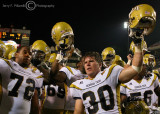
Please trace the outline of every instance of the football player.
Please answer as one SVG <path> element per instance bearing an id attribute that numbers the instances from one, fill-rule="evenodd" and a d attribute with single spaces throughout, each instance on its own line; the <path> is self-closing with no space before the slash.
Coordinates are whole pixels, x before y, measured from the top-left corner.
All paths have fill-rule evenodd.
<path id="1" fill-rule="evenodd" d="M 88 78 L 76 81 L 71 85 L 72 89 L 73 96 L 76 100 L 75 107 L 75 113 L 78 114 L 82 113 L 85 107 L 86 113 L 121 113 L 120 106 L 120 83 L 128 82 L 129 81 L 141 71 L 142 65 L 142 60 L 143 58 L 142 53 L 141 42 L 144 37 L 142 36 L 150 34 L 155 24 L 155 14 L 154 10 L 151 6 L 144 4 L 136 6 L 132 9 L 129 15 L 129 26 L 130 30 L 129 35 L 133 40 L 135 44 L 135 49 L 134 56 L 132 62 L 132 66 L 130 66 L 124 69 L 120 66 L 112 65 L 101 72 L 101 69 L 100 71 L 102 65 L 101 60 L 99 55 L 94 52 L 95 53 L 86 53 L 88 54 L 84 56 L 84 64 L 85 70 L 88 76 Z"/>
<path id="2" fill-rule="evenodd" d="M 127 103 L 126 104 L 126 113 L 129 114 L 132 112 L 133 113 L 142 113 L 149 109 L 142 108 L 142 107 L 138 105 L 137 101 L 141 101 L 146 103 L 146 107 L 148 106 L 150 110 L 149 114 L 150 113 L 155 113 L 155 111 L 158 111 L 158 107 L 157 109 L 155 103 L 157 101 L 157 97 L 155 95 L 159 96 L 160 95 L 160 91 L 158 77 L 154 74 L 151 71 L 151 66 L 153 69 L 155 61 L 155 60 L 151 54 L 145 54 L 143 58 L 143 68 L 141 72 L 130 81 L 126 83 L 122 84 L 121 89 L 121 97 L 122 102 L 126 100 L 128 98 L 129 102 Z M 141 110 L 138 110 L 138 107 L 141 107 Z M 131 105 L 135 104 L 135 106 L 133 106 Z M 131 106 L 134 108 L 129 107 Z M 148 73 L 149 71 L 149 75 Z"/>
<path id="3" fill-rule="evenodd" d="M 98 52 L 90 52 L 86 53 L 83 60 L 84 66 L 86 72 L 88 77 L 84 79 L 78 80 L 71 85 L 73 98 L 76 100 L 74 113 L 79 114 L 83 113 L 84 107 L 87 114 L 90 113 L 121 113 L 120 109 L 119 104 L 120 106 L 119 95 L 120 83 L 122 82 L 126 82 L 133 78 L 140 70 L 142 57 L 141 46 L 137 46 L 136 49 L 136 53 L 133 59 L 133 64 L 135 65 L 128 67 L 130 68 L 124 69 L 119 66 L 114 64 L 107 68 L 103 71 L 101 71 L 102 64 L 102 60 Z"/>
<path id="4" fill-rule="evenodd" d="M 61 86 L 56 85 L 52 83 L 50 84 L 45 85 L 45 91 L 46 95 L 43 107 L 42 114 L 63 114 L 64 110 L 65 98 L 65 92 L 64 83 L 61 83 Z M 50 56 L 49 61 L 48 59 L 49 64 L 49 68 L 50 68 L 52 63 L 55 61 L 57 53 L 56 55 L 56 53 L 52 53 Z M 60 67 L 59 69 L 63 66 L 58 66 Z"/>
<path id="5" fill-rule="evenodd" d="M 42 86 L 43 79 L 41 78 L 40 78 L 42 74 L 33 73 L 31 68 L 29 68 L 31 57 L 31 53 L 29 47 L 22 47 L 18 48 L 16 53 L 15 56 L 15 62 L 10 60 L 2 59 L 0 59 L 0 86 L 0 113 L 3 114 L 9 113 L 10 114 L 28 114 L 30 113 L 39 114 L 39 113 L 38 92 L 36 88 Z"/>
<path id="6" fill-rule="evenodd" d="M 75 49 L 73 45 L 74 41 L 74 36 L 73 31 L 71 27 L 68 23 L 64 22 L 59 22 L 55 24 L 52 29 L 52 37 L 54 41 L 57 46 L 58 53 L 57 54 L 56 59 L 52 65 L 50 74 L 55 83 L 65 83 L 65 98 L 64 113 L 67 114 L 73 114 L 75 101 L 71 96 L 70 89 L 70 84 L 78 79 L 84 78 L 82 77 L 84 76 L 81 71 L 74 68 L 70 67 L 65 64 L 69 57 L 71 57 L 74 50 Z M 59 65 L 61 64 L 64 66 L 60 69 L 59 70 Z"/>

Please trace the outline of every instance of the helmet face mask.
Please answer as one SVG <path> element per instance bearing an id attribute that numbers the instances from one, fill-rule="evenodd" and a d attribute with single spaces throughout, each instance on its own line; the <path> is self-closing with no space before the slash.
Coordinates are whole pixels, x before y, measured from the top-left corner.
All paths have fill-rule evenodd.
<path id="1" fill-rule="evenodd" d="M 105 59 L 103 61 L 104 66 L 108 66 L 111 65 L 115 57 L 115 56 L 111 54 L 107 54 L 109 55 L 105 56 Z"/>
<path id="2" fill-rule="evenodd" d="M 65 50 L 69 48 L 70 48 L 74 41 L 73 38 L 74 40 L 74 36 L 72 35 L 66 35 L 68 36 L 63 36 L 59 42 L 59 46 L 58 47 L 63 50 Z"/>
<path id="3" fill-rule="evenodd" d="M 43 61 L 45 57 L 45 53 L 43 51 L 37 50 L 33 50 L 32 53 L 32 59 L 36 59 L 42 61 Z"/>

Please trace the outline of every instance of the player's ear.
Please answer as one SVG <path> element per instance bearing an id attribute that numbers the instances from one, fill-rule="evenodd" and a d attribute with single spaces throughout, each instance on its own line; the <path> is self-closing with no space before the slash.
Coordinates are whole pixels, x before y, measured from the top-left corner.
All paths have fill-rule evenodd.
<path id="1" fill-rule="evenodd" d="M 15 54 L 15 58 L 17 58 L 19 54 L 19 53 L 16 52 Z"/>
<path id="2" fill-rule="evenodd" d="M 99 63 L 100 69 L 102 69 L 102 62 Z"/>

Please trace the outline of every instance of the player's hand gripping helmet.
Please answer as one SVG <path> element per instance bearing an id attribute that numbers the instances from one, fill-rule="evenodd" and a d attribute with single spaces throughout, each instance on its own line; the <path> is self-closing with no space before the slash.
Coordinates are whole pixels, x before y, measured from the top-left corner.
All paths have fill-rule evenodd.
<path id="1" fill-rule="evenodd" d="M 156 22 L 156 13 L 152 6 L 151 6 L 147 4 L 142 4 L 135 6 L 131 11 L 129 14 L 129 27 L 131 31 L 129 36 L 133 36 L 134 34 L 138 34 L 134 32 L 137 32 L 138 30 L 138 33 L 142 33 L 140 34 L 146 35 L 150 34 L 153 30 L 155 26 Z"/>
<path id="2" fill-rule="evenodd" d="M 104 67 L 106 67 L 112 64 L 113 61 L 115 57 L 115 53 L 116 54 L 114 49 L 112 47 L 108 47 L 104 49 L 101 54 L 103 62 Z"/>
<path id="3" fill-rule="evenodd" d="M 52 53 L 49 58 L 48 60 L 49 64 L 50 67 L 55 60 L 57 55 L 56 53 Z"/>
<path id="4" fill-rule="evenodd" d="M 64 22 L 59 22 L 55 24 L 52 29 L 51 34 L 53 40 L 59 49 L 64 50 L 68 49 L 74 42 L 74 35 L 73 31 L 71 27 L 68 23 Z"/>
<path id="5" fill-rule="evenodd" d="M 32 60 L 31 61 L 34 66 L 36 66 L 40 64 L 40 63 L 44 61 L 46 53 L 47 53 L 47 44 L 42 40 L 36 40 L 33 44 L 31 48 L 32 56 Z"/>

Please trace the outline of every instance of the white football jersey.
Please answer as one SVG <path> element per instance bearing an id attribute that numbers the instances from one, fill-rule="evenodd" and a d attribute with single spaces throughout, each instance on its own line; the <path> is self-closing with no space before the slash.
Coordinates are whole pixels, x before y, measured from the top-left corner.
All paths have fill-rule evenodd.
<path id="1" fill-rule="evenodd" d="M 70 87 L 71 83 L 72 83 L 77 80 L 81 79 L 85 77 L 85 75 L 81 73 L 81 71 L 71 67 L 68 66 L 64 67 L 63 67 L 59 70 L 62 71 L 66 74 L 67 78 L 65 84 L 65 101 L 64 110 L 71 110 L 69 111 L 73 110 L 72 111 L 74 110 L 75 102 L 75 101 L 72 97 L 70 91 Z"/>
<path id="2" fill-rule="evenodd" d="M 144 78 L 140 81 L 142 82 L 137 82 L 137 81 L 133 79 L 126 83 L 122 84 L 121 85 L 120 92 L 123 94 L 127 95 L 127 97 L 132 97 L 130 98 L 136 97 L 140 97 L 138 98 L 144 99 L 145 102 L 150 109 L 150 113 L 152 113 L 152 109 L 156 109 L 155 108 L 153 105 L 156 101 L 154 89 L 159 86 L 158 79 L 156 75 L 152 74 L 152 76 L 148 79 Z"/>
<path id="3" fill-rule="evenodd" d="M 45 101 L 43 106 L 45 107 L 43 108 L 52 109 L 64 109 L 65 97 L 65 90 L 62 88 L 56 85 L 57 86 L 51 85 L 46 85 L 45 88 L 46 96 Z"/>
<path id="4" fill-rule="evenodd" d="M 43 79 L 41 77 L 39 73 L 39 75 L 32 72 L 30 68 L 25 69 L 15 62 L 10 60 L 6 60 L 0 59 L 0 93 L 0 114 L 29 114 L 30 112 L 31 100 L 34 93 L 35 88 L 38 87 L 38 88 L 42 86 Z M 36 78 L 39 77 L 38 79 Z"/>
<path id="5" fill-rule="evenodd" d="M 74 99 L 82 99 L 83 103 L 84 107 L 85 105 L 85 110 L 87 114 L 89 113 L 104 114 L 116 114 L 121 113 L 120 104 L 120 84 L 118 81 L 118 79 L 119 75 L 123 68 L 121 66 L 117 65 L 111 65 L 111 66 L 98 73 L 95 78 L 91 80 L 87 78 L 79 80 L 76 80 L 78 81 L 72 83 L 71 88 L 71 92 Z"/>

